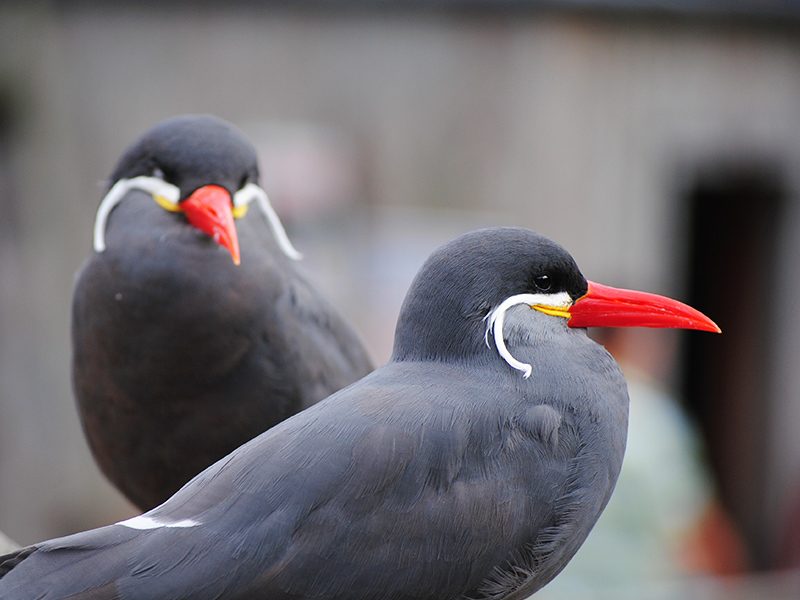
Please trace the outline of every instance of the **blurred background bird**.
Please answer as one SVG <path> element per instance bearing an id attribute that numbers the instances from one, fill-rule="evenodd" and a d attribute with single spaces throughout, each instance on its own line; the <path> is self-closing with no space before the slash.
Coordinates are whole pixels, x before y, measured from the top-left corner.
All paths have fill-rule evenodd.
<path id="1" fill-rule="evenodd" d="M 78 275 L 73 300 L 73 383 L 82 424 L 93 453 L 104 474 L 140 509 L 146 510 L 164 502 L 194 475 L 263 431 L 367 374 L 373 367 L 358 337 L 303 275 L 295 260 L 299 259 L 260 185 L 256 151 L 234 126 L 211 116 L 181 116 L 162 122 L 147 132 L 124 153 L 111 177 L 110 188 L 97 212 L 93 253 Z"/>

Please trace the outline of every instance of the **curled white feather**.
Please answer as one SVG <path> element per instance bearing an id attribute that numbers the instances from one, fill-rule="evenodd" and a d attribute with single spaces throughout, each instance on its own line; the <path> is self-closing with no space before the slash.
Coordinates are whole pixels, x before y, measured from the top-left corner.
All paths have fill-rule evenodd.
<path id="1" fill-rule="evenodd" d="M 505 343 L 503 330 L 506 313 L 511 307 L 522 304 L 532 307 L 538 305 L 566 308 L 570 306 L 572 302 L 568 292 L 559 292 L 552 294 L 518 294 L 507 298 L 486 316 L 487 325 L 484 337 L 487 347 L 491 347 L 489 341 L 489 333 L 491 332 L 499 355 L 513 368 L 522 372 L 525 379 L 531 376 L 532 370 L 532 365 L 517 360 L 510 352 Z"/>
<path id="2" fill-rule="evenodd" d="M 171 202 L 178 202 L 180 195 L 178 187 L 159 178 L 147 176 L 139 176 L 129 179 L 120 179 L 113 185 L 101 202 L 96 214 L 93 233 L 93 245 L 95 252 L 102 253 L 106 248 L 104 235 L 105 237 L 106 222 L 111 212 L 127 193 L 132 189 L 136 189 L 153 194 L 157 194 L 164 197 Z"/>
<path id="3" fill-rule="evenodd" d="M 259 186 L 253 183 L 248 183 L 241 189 L 234 194 L 233 201 L 235 206 L 240 206 L 248 204 L 254 199 L 258 202 L 259 207 L 264 215 L 274 234 L 277 242 L 282 251 L 290 258 L 297 260 L 302 259 L 302 254 L 296 250 L 289 239 L 277 214 L 274 210 L 265 191 Z"/>

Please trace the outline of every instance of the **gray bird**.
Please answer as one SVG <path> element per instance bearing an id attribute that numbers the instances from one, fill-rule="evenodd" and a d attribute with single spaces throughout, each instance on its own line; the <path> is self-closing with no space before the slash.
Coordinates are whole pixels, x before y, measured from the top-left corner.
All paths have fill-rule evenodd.
<path id="1" fill-rule="evenodd" d="M 707 317 L 685 305 L 663 297 L 587 283 L 571 256 L 554 242 L 525 229 L 505 228 L 471 232 L 440 248 L 426 261 L 407 294 L 397 326 L 391 362 L 349 387 L 267 431 L 201 473 L 164 504 L 140 516 L 107 527 L 37 544 L 0 560 L 0 599 L 134 600 L 311 599 L 386 600 L 523 599 L 542 587 L 566 565 L 588 534 L 609 499 L 620 469 L 626 438 L 628 399 L 624 380 L 612 357 L 586 335 L 585 327 L 595 325 L 675 327 L 720 331 Z"/>
<path id="2" fill-rule="evenodd" d="M 367 374 L 373 366 L 356 334 L 305 277 L 295 260 L 298 256 L 260 186 L 256 152 L 248 140 L 230 124 L 210 116 L 182 116 L 159 123 L 126 150 L 114 170 L 109 191 L 99 206 L 95 226 L 94 251 L 78 275 L 72 306 L 73 385 L 83 428 L 94 456 L 102 471 L 131 502 L 144 511 L 163 503 L 195 475 L 263 431 Z"/>

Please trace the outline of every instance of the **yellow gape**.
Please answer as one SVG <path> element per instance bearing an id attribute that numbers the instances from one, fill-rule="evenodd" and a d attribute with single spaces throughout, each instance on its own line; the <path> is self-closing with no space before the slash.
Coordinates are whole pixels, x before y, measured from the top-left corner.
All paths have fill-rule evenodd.
<path id="1" fill-rule="evenodd" d="M 170 212 L 182 212 L 182 208 L 181 208 L 179 203 L 170 201 L 162 195 L 155 193 L 152 196 L 155 202 L 162 208 Z"/>
<path id="2" fill-rule="evenodd" d="M 249 202 L 248 204 L 244 204 L 236 206 L 236 204 L 232 210 L 232 214 L 235 219 L 241 218 L 245 216 L 247 212 L 249 207 Z"/>
<path id="3" fill-rule="evenodd" d="M 551 316 L 555 316 L 569 319 L 571 316 L 571 314 L 567 308 L 561 307 L 552 306 L 544 305 L 531 305 L 531 308 L 544 313 Z"/>

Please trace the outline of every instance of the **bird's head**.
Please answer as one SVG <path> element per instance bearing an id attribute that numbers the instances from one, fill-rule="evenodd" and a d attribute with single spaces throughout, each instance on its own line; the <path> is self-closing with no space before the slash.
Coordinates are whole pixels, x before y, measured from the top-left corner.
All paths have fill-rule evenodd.
<path id="1" fill-rule="evenodd" d="M 232 125 L 216 117 L 204 115 L 187 115 L 169 119 L 154 126 L 129 147 L 118 162 L 111 176 L 111 186 L 97 212 L 94 231 L 94 248 L 97 253 L 105 251 L 105 232 L 109 214 L 132 190 L 149 193 L 156 204 L 209 236 L 217 243 L 229 251 L 235 264 L 240 262 L 239 242 L 235 222 L 246 214 L 251 203 L 255 201 L 266 217 L 281 248 L 289 257 L 297 259 L 300 255 L 291 244 L 263 189 L 259 186 L 259 172 L 256 153 L 251 143 Z"/>
<path id="2" fill-rule="evenodd" d="M 611 287 L 586 280 L 571 255 L 556 243 L 529 230 L 518 228 L 491 228 L 465 234 L 436 250 L 422 268 L 412 284 L 401 311 L 395 339 L 394 359 L 423 358 L 456 359 L 478 351 L 492 339 L 500 356 L 526 377 L 531 374 L 531 366 L 515 359 L 506 346 L 503 331 L 507 311 L 514 306 L 523 305 L 570 328 L 603 327 L 665 327 L 720 332 L 719 327 L 705 315 L 681 302 L 659 295 Z"/>

